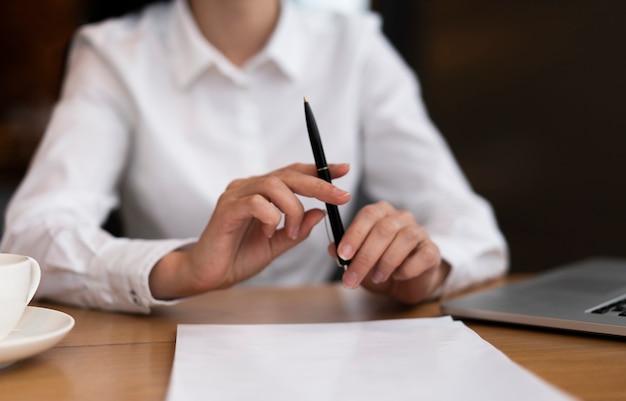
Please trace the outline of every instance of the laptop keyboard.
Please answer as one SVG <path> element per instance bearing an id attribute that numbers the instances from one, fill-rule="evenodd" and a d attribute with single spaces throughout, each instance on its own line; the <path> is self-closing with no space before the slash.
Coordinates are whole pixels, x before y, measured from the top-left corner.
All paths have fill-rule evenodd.
<path id="1" fill-rule="evenodd" d="M 598 314 L 619 316 L 626 317 L 626 296 L 621 299 L 617 300 L 617 301 L 591 310 L 591 313 Z"/>

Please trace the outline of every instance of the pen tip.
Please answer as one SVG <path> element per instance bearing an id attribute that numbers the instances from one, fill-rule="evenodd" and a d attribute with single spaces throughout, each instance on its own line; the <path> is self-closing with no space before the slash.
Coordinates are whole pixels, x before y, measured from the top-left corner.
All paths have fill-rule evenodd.
<path id="1" fill-rule="evenodd" d="M 305 95 L 304 100 L 304 102 L 307 103 L 308 101 Z"/>

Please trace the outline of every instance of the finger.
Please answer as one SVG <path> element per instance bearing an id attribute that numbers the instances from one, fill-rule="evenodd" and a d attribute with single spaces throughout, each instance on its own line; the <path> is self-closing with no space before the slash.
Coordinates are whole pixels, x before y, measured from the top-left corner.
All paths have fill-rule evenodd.
<path id="1" fill-rule="evenodd" d="M 314 226 L 324 219 L 326 212 L 320 209 L 311 209 L 306 212 L 303 217 L 298 237 L 295 240 L 289 237 L 284 229 L 277 231 L 274 236 L 271 237 L 271 244 L 273 257 L 276 257 L 304 240 L 309 236 Z"/>
<path id="2" fill-rule="evenodd" d="M 335 179 L 340 178 L 344 176 L 348 173 L 350 169 L 350 165 L 347 163 L 341 163 L 337 164 L 328 164 L 329 171 L 331 176 L 331 179 Z"/>
<path id="3" fill-rule="evenodd" d="M 315 175 L 311 175 L 292 169 L 284 169 L 275 174 L 295 193 L 299 195 L 320 200 L 320 201 L 337 205 L 345 204 L 350 198 L 350 193 L 324 180 L 319 178 Z"/>
<path id="4" fill-rule="evenodd" d="M 307 197 L 315 198 L 323 202 L 340 205 L 348 202 L 350 198 L 350 193 L 314 176 L 308 175 L 294 169 L 283 169 L 264 176 L 233 181 L 228 189 L 231 197 L 243 197 L 254 194 L 259 194 L 265 197 L 273 203 L 285 214 L 292 217 L 295 222 L 299 222 L 303 212 L 301 203 L 295 194 Z"/>
<path id="5" fill-rule="evenodd" d="M 389 217 L 386 217 L 376 222 L 371 231 L 352 259 L 348 269 L 344 275 L 344 284 L 349 288 L 356 288 L 367 275 L 372 271 L 387 248 L 393 241 L 397 231 L 401 228 L 402 222 Z"/>
<path id="6" fill-rule="evenodd" d="M 293 240 L 298 238 L 301 224 L 305 211 L 301 202 L 283 179 L 275 175 L 269 175 L 256 179 L 251 187 L 271 201 L 284 215 L 284 229 L 287 236 Z"/>
<path id="7" fill-rule="evenodd" d="M 405 262 L 418 246 L 426 238 L 428 238 L 426 230 L 422 227 L 415 224 L 410 224 L 399 230 L 378 261 L 374 270 L 371 275 L 371 279 L 373 283 L 378 284 L 387 281 L 392 274 L 400 267 L 404 265 Z"/>
<path id="8" fill-rule="evenodd" d="M 299 174 L 306 175 L 314 179 L 309 182 L 314 182 L 319 179 L 317 173 L 317 167 L 313 164 L 296 163 L 280 169 L 267 174 L 265 176 L 275 175 L 280 176 L 290 176 L 295 178 L 294 184 L 297 184 L 301 178 Z M 333 179 L 342 177 L 348 173 L 350 169 L 350 165 L 346 163 L 339 164 L 329 164 L 328 166 L 330 174 Z M 252 177 L 250 178 L 233 180 L 229 185 L 227 189 L 239 189 L 244 188 L 249 185 L 249 182 L 260 177 Z M 324 185 L 324 187 L 330 188 L 331 186 Z M 308 196 L 303 193 L 302 195 Z"/>
<path id="9" fill-rule="evenodd" d="M 406 257 L 418 245 L 419 229 L 411 213 L 404 211 L 397 211 L 386 203 L 380 203 L 362 211 L 363 220 L 359 224 L 366 228 L 372 226 L 361 245 L 351 244 L 346 245 L 343 240 L 339 253 L 341 257 L 351 257 L 342 254 L 347 247 L 358 246 L 348 270 L 344 276 L 344 284 L 349 288 L 356 288 L 367 275 L 376 283 L 380 283 L 386 280 L 396 267 L 401 265 Z M 355 238 L 361 233 L 356 233 Z M 350 228 L 354 228 L 354 222 Z"/>
<path id="10" fill-rule="evenodd" d="M 356 252 L 361 246 L 377 221 L 394 211 L 393 207 L 385 202 L 379 202 L 365 206 L 357 213 L 349 227 L 347 228 L 341 241 L 338 245 L 337 253 L 343 260 L 352 260 Z"/>
<path id="11" fill-rule="evenodd" d="M 296 174 L 299 178 L 304 178 L 308 180 L 316 180 L 315 178 L 301 173 L 292 171 L 287 173 L 286 171 L 279 174 L 275 172 L 264 176 L 254 177 L 248 179 L 235 182 L 230 190 L 230 197 L 246 197 L 253 194 L 257 194 L 265 198 L 275 206 L 285 217 L 285 222 L 284 226 L 288 237 L 294 239 L 298 237 L 301 223 L 304 213 L 304 208 L 300 200 L 284 179 L 288 178 L 293 180 L 297 179 L 291 175 Z"/>
<path id="12" fill-rule="evenodd" d="M 363 280 L 367 272 L 367 261 L 370 257 L 367 251 L 361 254 L 361 259 L 355 257 L 357 250 L 361 252 L 362 245 L 365 241 L 371 230 L 377 221 L 393 209 L 385 202 L 378 202 L 380 203 L 365 206 L 359 211 L 346 231 L 337 249 L 338 256 L 345 260 L 352 260 L 351 264 L 342 277 L 342 282 L 345 287 L 352 289 L 358 287 Z M 361 263 L 365 267 L 358 267 Z"/>
<path id="13" fill-rule="evenodd" d="M 406 304 L 413 305 L 422 301 L 433 294 L 433 293 L 446 279 L 451 269 L 450 265 L 445 261 L 442 258 L 440 264 L 432 268 L 425 271 L 418 276 L 412 279 L 401 281 L 388 281 L 394 284 L 386 289 L 393 297 Z"/>
<path id="14" fill-rule="evenodd" d="M 441 264 L 441 256 L 438 248 L 432 241 L 428 240 L 422 242 L 416 249 L 393 274 L 392 276 L 394 280 L 401 281 L 408 280 L 419 276 L 425 272 L 438 266 Z"/>
<path id="15" fill-rule="evenodd" d="M 270 202 L 264 197 L 258 194 L 252 195 L 230 201 L 227 206 L 216 208 L 216 213 L 221 217 L 224 222 L 221 229 L 225 235 L 238 231 L 244 221 L 254 218 L 260 222 L 262 226 L 262 230 L 267 237 L 271 237 L 282 220 L 282 215 L 275 205 Z"/>
<path id="16" fill-rule="evenodd" d="M 316 177 L 315 165 L 310 164 L 295 164 L 263 176 L 236 180 L 230 183 L 225 198 L 243 198 L 257 194 L 263 196 L 284 214 L 287 237 L 294 239 L 298 237 L 304 211 L 303 205 L 295 194 L 316 198 L 324 202 L 335 204 L 344 204 L 350 199 L 350 194 L 327 182 Z M 346 173 L 350 166 L 346 164 L 332 165 L 333 174 L 340 176 Z M 269 236 L 277 226 L 265 226 L 264 230 Z"/>
<path id="17" fill-rule="evenodd" d="M 312 176 L 317 177 L 317 169 L 316 165 L 312 164 L 295 163 L 280 170 L 292 170 L 296 171 Z M 348 173 L 350 169 L 350 165 L 347 163 L 332 163 L 327 165 L 332 179 L 340 178 Z"/>

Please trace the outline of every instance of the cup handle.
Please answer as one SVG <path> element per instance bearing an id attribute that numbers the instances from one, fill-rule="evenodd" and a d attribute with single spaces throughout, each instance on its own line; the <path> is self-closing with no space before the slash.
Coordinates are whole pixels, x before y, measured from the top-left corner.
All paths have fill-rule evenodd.
<path id="1" fill-rule="evenodd" d="M 30 263 L 31 269 L 31 284 L 27 300 L 27 305 L 32 300 L 37 290 L 40 283 L 41 275 L 41 271 L 40 267 L 38 263 L 34 258 L 28 257 Z"/>

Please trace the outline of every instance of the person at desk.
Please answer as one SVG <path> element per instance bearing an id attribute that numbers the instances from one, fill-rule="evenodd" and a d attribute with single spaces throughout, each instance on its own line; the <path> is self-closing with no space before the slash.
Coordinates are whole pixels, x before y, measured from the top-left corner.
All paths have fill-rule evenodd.
<path id="1" fill-rule="evenodd" d="M 39 261 L 44 272 L 38 296 L 59 302 L 109 310 L 149 313 L 151 306 L 234 285 L 298 285 L 323 283 L 337 270 L 326 253 L 336 256 L 325 231 L 323 202 L 339 205 L 344 216 L 353 216 L 337 249 L 338 256 L 352 262 L 341 277 L 346 288 L 363 287 L 412 304 L 501 275 L 507 266 L 507 248 L 488 203 L 471 190 L 446 143 L 427 116 L 416 78 L 382 35 L 376 15 L 305 10 L 280 0 L 177 0 L 150 5 L 138 13 L 82 27 L 73 40 L 62 94 L 31 166 L 9 206 L 1 250 L 30 255 Z M 302 109 L 304 95 L 312 102 L 336 186 L 317 178 Z M 113 236 L 100 227 L 114 208 L 121 210 L 125 236 Z M 364 193 L 372 201 L 357 211 L 358 200 L 350 194 Z"/>

